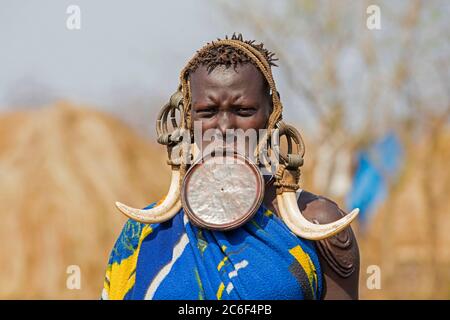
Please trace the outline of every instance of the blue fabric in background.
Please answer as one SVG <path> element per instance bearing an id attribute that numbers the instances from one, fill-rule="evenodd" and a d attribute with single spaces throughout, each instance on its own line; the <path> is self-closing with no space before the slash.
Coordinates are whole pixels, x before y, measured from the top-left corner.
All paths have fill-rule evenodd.
<path id="1" fill-rule="evenodd" d="M 346 205 L 348 209 L 359 208 L 360 210 L 359 218 L 363 226 L 366 224 L 377 208 L 388 196 L 390 184 L 397 178 L 403 162 L 403 148 L 395 132 L 391 132 L 373 143 L 368 149 L 360 150 L 357 154 L 357 164 L 355 173 L 353 177 L 352 186 L 346 198 Z"/>

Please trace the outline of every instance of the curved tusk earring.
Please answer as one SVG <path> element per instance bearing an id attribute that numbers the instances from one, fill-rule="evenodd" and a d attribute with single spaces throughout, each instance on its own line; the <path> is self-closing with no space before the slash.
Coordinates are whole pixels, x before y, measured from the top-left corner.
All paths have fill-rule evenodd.
<path id="1" fill-rule="evenodd" d="M 128 217 L 132 219 L 146 224 L 159 223 L 169 220 L 179 212 L 182 206 L 180 196 L 181 181 L 180 166 L 180 159 L 173 160 L 173 157 L 181 157 L 185 156 L 183 147 L 185 146 L 181 138 L 185 130 L 180 128 L 176 120 L 175 113 L 177 111 L 181 113 L 180 118 L 180 122 L 184 121 L 181 102 L 183 96 L 179 88 L 170 98 L 169 103 L 165 104 L 159 113 L 156 123 L 156 127 L 158 138 L 158 142 L 167 146 L 169 157 L 169 163 L 172 167 L 172 173 L 170 186 L 167 194 L 161 204 L 149 209 L 136 209 L 119 202 L 115 203 L 116 207 L 124 214 Z M 170 133 L 167 125 L 170 120 L 174 130 Z"/>
<path id="2" fill-rule="evenodd" d="M 347 215 L 336 221 L 326 224 L 315 224 L 307 220 L 303 215 L 298 206 L 296 191 L 298 188 L 298 183 L 300 176 L 300 168 L 303 164 L 303 158 L 305 150 L 304 144 L 300 134 L 295 128 L 280 121 L 277 126 L 280 130 L 280 135 L 286 135 L 288 147 L 288 152 L 284 154 L 279 153 L 280 161 L 285 164 L 279 164 L 276 176 L 277 194 L 277 202 L 281 217 L 291 231 L 300 237 L 310 240 L 321 240 L 333 236 L 349 226 L 351 222 L 355 220 L 360 210 L 356 208 Z M 293 152 L 293 143 L 297 144 L 298 154 Z"/>
<path id="3" fill-rule="evenodd" d="M 340 219 L 331 223 L 325 224 L 315 224 L 305 219 L 301 211 L 298 206 L 296 193 L 292 191 L 287 191 L 277 196 L 277 202 L 282 219 L 293 233 L 302 238 L 310 240 L 321 240 L 332 236 L 338 233 L 350 225 L 350 224 L 357 216 L 359 212 L 359 209 L 355 209 L 347 215 Z"/>
<path id="4" fill-rule="evenodd" d="M 156 223 L 160 223 L 168 220 L 178 213 L 181 208 L 180 193 L 180 173 L 179 169 L 173 169 L 170 187 L 167 195 L 162 203 L 153 208 L 147 209 L 139 209 L 133 208 L 119 202 L 115 203 L 117 208 L 124 214 L 130 218 L 137 221 L 148 224 Z"/>

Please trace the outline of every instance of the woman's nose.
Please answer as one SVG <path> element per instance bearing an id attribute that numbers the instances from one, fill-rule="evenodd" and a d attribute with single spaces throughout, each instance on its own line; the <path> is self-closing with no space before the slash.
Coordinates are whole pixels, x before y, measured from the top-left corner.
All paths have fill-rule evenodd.
<path id="1" fill-rule="evenodd" d="M 223 135 L 225 135 L 227 129 L 235 129 L 235 125 L 234 118 L 229 112 L 225 111 L 219 113 L 218 124 L 218 128 Z"/>

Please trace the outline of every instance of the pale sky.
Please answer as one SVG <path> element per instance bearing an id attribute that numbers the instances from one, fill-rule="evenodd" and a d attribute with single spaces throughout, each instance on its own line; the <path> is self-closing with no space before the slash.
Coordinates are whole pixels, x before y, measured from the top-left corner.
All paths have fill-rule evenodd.
<path id="1" fill-rule="evenodd" d="M 48 105 L 60 99 L 93 106 L 108 112 L 123 108 L 131 109 L 125 115 L 122 109 L 119 115 L 135 125 L 142 121 L 142 111 L 146 117 L 155 114 L 141 110 L 147 106 L 156 110 L 177 89 L 179 73 L 191 56 L 207 42 L 234 32 L 242 32 L 245 38 L 253 38 L 253 34 L 244 28 L 232 26 L 221 14 L 219 5 L 204 0 L 162 1 L 135 0 L 131 1 L 91 0 L 42 0 L 36 1 L 0 0 L 0 111 Z M 78 5 L 81 12 L 81 30 L 70 30 L 65 26 L 69 15 L 66 11 L 70 5 Z M 153 118 L 144 121 L 152 122 Z"/>

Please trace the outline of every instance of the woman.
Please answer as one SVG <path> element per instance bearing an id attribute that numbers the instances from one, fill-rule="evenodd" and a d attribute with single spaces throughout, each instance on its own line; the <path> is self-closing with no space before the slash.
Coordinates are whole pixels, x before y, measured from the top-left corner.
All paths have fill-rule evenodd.
<path id="1" fill-rule="evenodd" d="M 285 164 L 279 167 L 282 171 L 264 181 L 264 190 L 259 207 L 244 223 L 225 230 L 218 230 L 200 226 L 185 205 L 182 207 L 178 189 L 189 168 L 187 163 L 172 156 L 169 161 L 173 169 L 173 181 L 168 196 L 162 201 L 150 205 L 142 211 L 117 203 L 118 208 L 130 217 L 112 251 L 107 268 L 102 299 L 354 299 L 358 298 L 359 252 L 354 234 L 348 225 L 357 213 L 346 215 L 333 201 L 302 191 L 298 199 L 286 196 L 294 195 L 298 187 L 299 169 L 303 160 L 301 156 L 292 154 L 284 157 Z M 163 122 L 176 111 L 180 111 L 180 129 L 193 134 L 193 123 L 200 123 L 203 132 L 213 128 L 224 134 L 231 129 L 267 129 L 282 128 L 296 139 L 295 130 L 281 122 L 282 107 L 271 72 L 275 60 L 272 53 L 253 41 L 243 41 L 242 35 L 231 37 L 204 46 L 189 62 L 181 73 L 180 89 L 162 111 L 159 118 Z M 180 131 L 168 133 L 165 124 L 158 122 L 158 142 L 166 144 L 170 154 L 179 154 L 181 146 Z M 297 202 L 292 210 L 292 198 Z"/>

